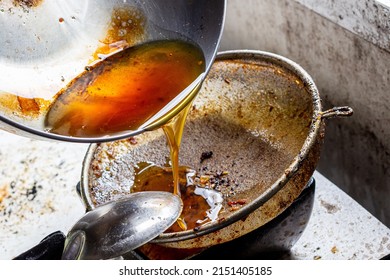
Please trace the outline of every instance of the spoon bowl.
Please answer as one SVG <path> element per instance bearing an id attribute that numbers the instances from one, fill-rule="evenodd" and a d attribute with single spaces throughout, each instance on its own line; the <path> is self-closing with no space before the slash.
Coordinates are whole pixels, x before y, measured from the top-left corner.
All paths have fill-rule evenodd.
<path id="1" fill-rule="evenodd" d="M 150 241 L 168 229 L 177 219 L 181 213 L 183 205 L 181 199 L 176 195 L 166 192 L 150 191 L 152 192 L 144 192 L 134 193 L 115 201 L 102 205 L 87 213 L 72 227 L 67 236 L 65 243 L 65 247 L 62 258 L 70 260 L 79 259 L 110 259 L 118 257 Z"/>

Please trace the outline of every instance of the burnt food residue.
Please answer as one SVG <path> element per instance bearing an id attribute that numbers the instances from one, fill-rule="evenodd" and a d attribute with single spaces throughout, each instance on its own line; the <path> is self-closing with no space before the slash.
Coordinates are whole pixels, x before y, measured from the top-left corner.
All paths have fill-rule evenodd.
<path id="1" fill-rule="evenodd" d="M 20 6 L 30 8 L 36 7 L 40 5 L 43 1 L 44 0 L 14 0 L 13 3 L 14 6 Z"/>

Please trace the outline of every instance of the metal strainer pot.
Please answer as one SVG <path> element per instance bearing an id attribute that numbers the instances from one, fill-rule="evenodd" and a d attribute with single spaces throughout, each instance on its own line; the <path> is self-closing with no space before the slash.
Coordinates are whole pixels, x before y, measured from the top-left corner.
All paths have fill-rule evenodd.
<path id="1" fill-rule="evenodd" d="M 263 225 L 283 212 L 300 194 L 312 175 L 317 165 L 324 136 L 325 120 L 337 116 L 348 116 L 352 114 L 352 109 L 348 107 L 340 107 L 323 111 L 319 94 L 315 84 L 307 72 L 294 62 L 281 56 L 265 52 L 244 50 L 242 51 L 228 51 L 219 54 L 194 103 L 187 120 L 180 152 L 180 165 L 193 167 L 198 173 L 226 174 L 225 181 L 230 181 L 229 185 L 218 186 L 225 202 L 217 220 L 200 225 L 194 229 L 180 232 L 164 233 L 151 242 L 167 247 L 185 249 L 205 248 L 235 239 Z M 91 145 L 84 160 L 81 183 L 81 195 L 87 209 L 92 209 L 98 205 L 118 198 L 130 192 L 135 166 L 138 162 L 149 161 L 164 165 L 169 154 L 163 132 L 158 130 L 140 135 L 134 139 Z M 212 151 L 212 157 L 202 161 L 201 154 L 206 151 Z"/>

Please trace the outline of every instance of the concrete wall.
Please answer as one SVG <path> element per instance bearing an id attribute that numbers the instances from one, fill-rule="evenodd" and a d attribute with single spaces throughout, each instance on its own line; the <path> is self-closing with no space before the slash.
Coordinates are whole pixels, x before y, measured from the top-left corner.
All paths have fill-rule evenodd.
<path id="1" fill-rule="evenodd" d="M 273 52 L 292 59 L 306 69 L 318 86 L 325 109 L 335 106 L 348 105 L 355 110 L 352 118 L 328 120 L 325 141 L 318 170 L 345 191 L 385 224 L 390 226 L 390 91 L 390 50 L 385 47 L 390 45 L 381 40 L 382 44 L 375 44 L 371 41 L 346 29 L 338 24 L 316 13 L 298 1 L 280 0 L 228 0 L 227 15 L 220 50 L 235 49 L 255 49 Z M 381 29 L 385 28 L 384 34 L 390 34 L 390 21 L 382 23 Z"/>

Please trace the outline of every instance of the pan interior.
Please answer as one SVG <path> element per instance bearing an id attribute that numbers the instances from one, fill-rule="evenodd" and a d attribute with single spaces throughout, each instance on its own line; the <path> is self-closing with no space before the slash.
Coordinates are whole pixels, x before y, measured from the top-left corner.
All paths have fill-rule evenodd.
<path id="1" fill-rule="evenodd" d="M 270 61 L 247 58 L 236 60 L 219 59 L 213 65 L 210 72 L 193 104 L 187 119 L 180 151 L 180 165 L 190 167 L 200 175 L 219 179 L 218 184 L 209 184 L 207 188 L 212 188 L 223 194 L 223 206 L 215 223 L 222 219 L 228 219 L 231 214 L 249 204 L 272 185 L 284 172 L 299 152 L 309 132 L 313 112 L 312 97 L 306 86 L 296 74 Z M 169 152 L 163 131 L 159 129 L 126 140 L 97 144 L 94 149 L 88 172 L 88 194 L 93 207 L 118 198 L 130 192 L 134 181 L 134 167 L 141 162 L 150 162 L 162 166 L 166 165 Z M 210 156 L 204 158 L 205 153 Z"/>

